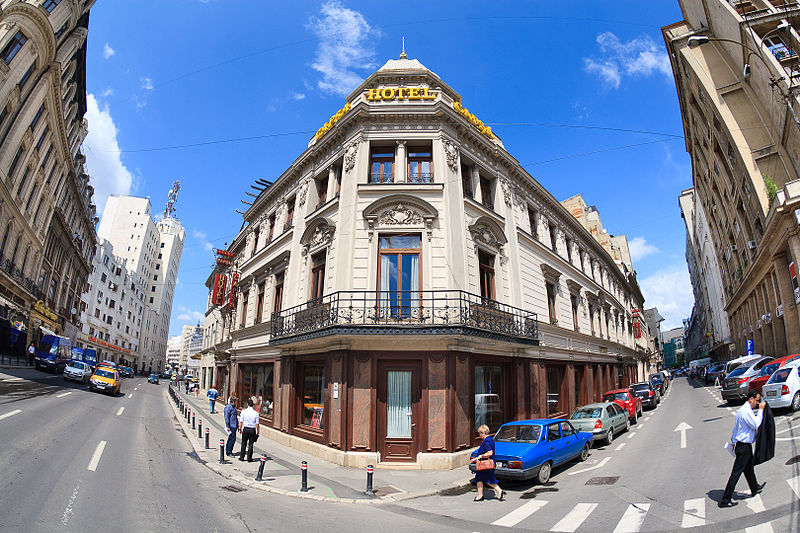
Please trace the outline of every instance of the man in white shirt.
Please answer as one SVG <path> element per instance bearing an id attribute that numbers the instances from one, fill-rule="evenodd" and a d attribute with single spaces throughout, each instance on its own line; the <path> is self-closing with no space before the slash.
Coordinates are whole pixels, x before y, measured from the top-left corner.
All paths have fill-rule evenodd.
<path id="1" fill-rule="evenodd" d="M 761 399 L 759 391 L 751 390 L 748 395 L 747 400 L 738 411 L 731 438 L 731 443 L 734 447 L 735 459 L 732 471 L 721 499 L 718 505 L 720 507 L 731 507 L 737 504 L 731 500 L 737 483 L 743 472 L 753 497 L 762 491 L 764 484 L 758 484 L 754 470 L 753 444 L 755 440 L 757 431 L 763 420 L 763 410 L 766 404 Z"/>
<path id="2" fill-rule="evenodd" d="M 244 462 L 247 453 L 247 461 L 252 463 L 253 446 L 259 432 L 259 416 L 257 411 L 253 407 L 255 402 L 250 397 L 247 402 L 248 407 L 241 412 L 241 422 L 242 442 L 239 460 Z"/>

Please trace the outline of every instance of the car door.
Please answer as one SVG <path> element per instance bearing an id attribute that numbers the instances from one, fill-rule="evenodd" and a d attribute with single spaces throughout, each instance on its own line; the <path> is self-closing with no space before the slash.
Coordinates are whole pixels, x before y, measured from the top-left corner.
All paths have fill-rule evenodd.
<path id="1" fill-rule="evenodd" d="M 613 411 L 613 415 L 611 412 L 610 414 L 612 418 L 612 427 L 614 427 L 615 433 L 618 434 L 622 432 L 625 428 L 625 416 L 623 411 L 617 404 L 609 406 Z"/>
<path id="2" fill-rule="evenodd" d="M 582 446 L 578 439 L 577 432 L 569 422 L 565 421 L 560 423 L 561 434 L 563 443 L 561 448 L 563 453 L 561 458 L 561 462 L 567 462 L 581 452 Z"/>
<path id="3" fill-rule="evenodd" d="M 557 465 L 563 462 L 563 444 L 560 431 L 560 425 L 557 423 L 548 424 L 547 439 L 547 446 L 553 465 Z"/>

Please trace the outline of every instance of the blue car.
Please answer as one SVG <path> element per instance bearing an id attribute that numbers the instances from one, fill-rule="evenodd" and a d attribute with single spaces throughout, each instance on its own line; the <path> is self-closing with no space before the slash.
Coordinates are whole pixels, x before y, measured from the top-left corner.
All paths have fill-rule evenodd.
<path id="1" fill-rule="evenodd" d="M 520 480 L 534 479 L 543 485 L 550 479 L 552 468 L 576 458 L 584 462 L 588 457 L 593 435 L 588 432 L 579 432 L 566 419 L 539 419 L 510 422 L 502 425 L 494 436 L 495 444 L 495 474 L 497 478 Z M 475 472 L 475 465 L 470 463 L 470 470 Z M 477 450 L 472 453 L 472 457 L 477 457 Z"/>

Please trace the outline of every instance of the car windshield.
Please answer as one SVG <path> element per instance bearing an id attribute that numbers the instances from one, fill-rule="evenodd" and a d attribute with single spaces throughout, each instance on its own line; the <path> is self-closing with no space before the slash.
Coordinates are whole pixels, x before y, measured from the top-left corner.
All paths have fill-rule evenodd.
<path id="1" fill-rule="evenodd" d="M 534 443 L 538 442 L 541 432 L 541 426 L 535 425 L 509 425 L 505 426 L 502 426 L 493 439 L 497 442 L 517 442 Z"/>
<path id="2" fill-rule="evenodd" d="M 95 376 L 103 377 L 113 379 L 114 377 L 114 372 L 112 371 L 102 369 L 98 369 L 95 373 Z"/>
<path id="3" fill-rule="evenodd" d="M 156 378 L 159 377 L 155 374 L 150 374 L 150 378 Z"/>
<path id="4" fill-rule="evenodd" d="M 603 401 L 610 401 L 617 400 L 628 401 L 628 393 L 624 392 L 618 393 L 610 393 L 603 396 Z"/>
<path id="5" fill-rule="evenodd" d="M 763 377 L 764 376 L 769 376 L 771 375 L 779 368 L 780 364 L 778 363 L 775 363 L 764 366 L 759 374 L 759 376 Z"/>
<path id="6" fill-rule="evenodd" d="M 790 368 L 782 368 L 784 369 L 777 370 L 771 377 L 766 384 L 779 383 L 784 383 L 787 379 L 792 369 Z"/>
<path id="7" fill-rule="evenodd" d="M 74 361 L 72 361 L 67 365 L 70 367 L 83 370 L 82 369 L 84 368 L 83 363 Z"/>
<path id="8" fill-rule="evenodd" d="M 735 377 L 744 374 L 747 369 L 741 367 L 736 369 L 729 374 L 728 373 L 728 377 Z"/>
<path id="9" fill-rule="evenodd" d="M 581 408 L 574 413 L 571 418 L 574 419 L 588 419 L 601 418 L 601 408 Z"/>

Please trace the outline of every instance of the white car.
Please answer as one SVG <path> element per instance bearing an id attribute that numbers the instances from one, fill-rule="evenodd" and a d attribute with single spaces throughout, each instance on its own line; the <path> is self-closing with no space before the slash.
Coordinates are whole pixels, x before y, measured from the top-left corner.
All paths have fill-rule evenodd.
<path id="1" fill-rule="evenodd" d="M 65 366 L 63 374 L 65 380 L 70 380 L 79 381 L 83 383 L 88 382 L 92 374 L 92 368 L 89 364 L 79 361 L 75 361 L 71 361 Z"/>
<path id="2" fill-rule="evenodd" d="M 769 404 L 771 408 L 789 408 L 793 411 L 800 411 L 800 361 L 793 361 L 774 372 L 768 381 L 762 387 L 762 395 L 765 401 Z"/>

